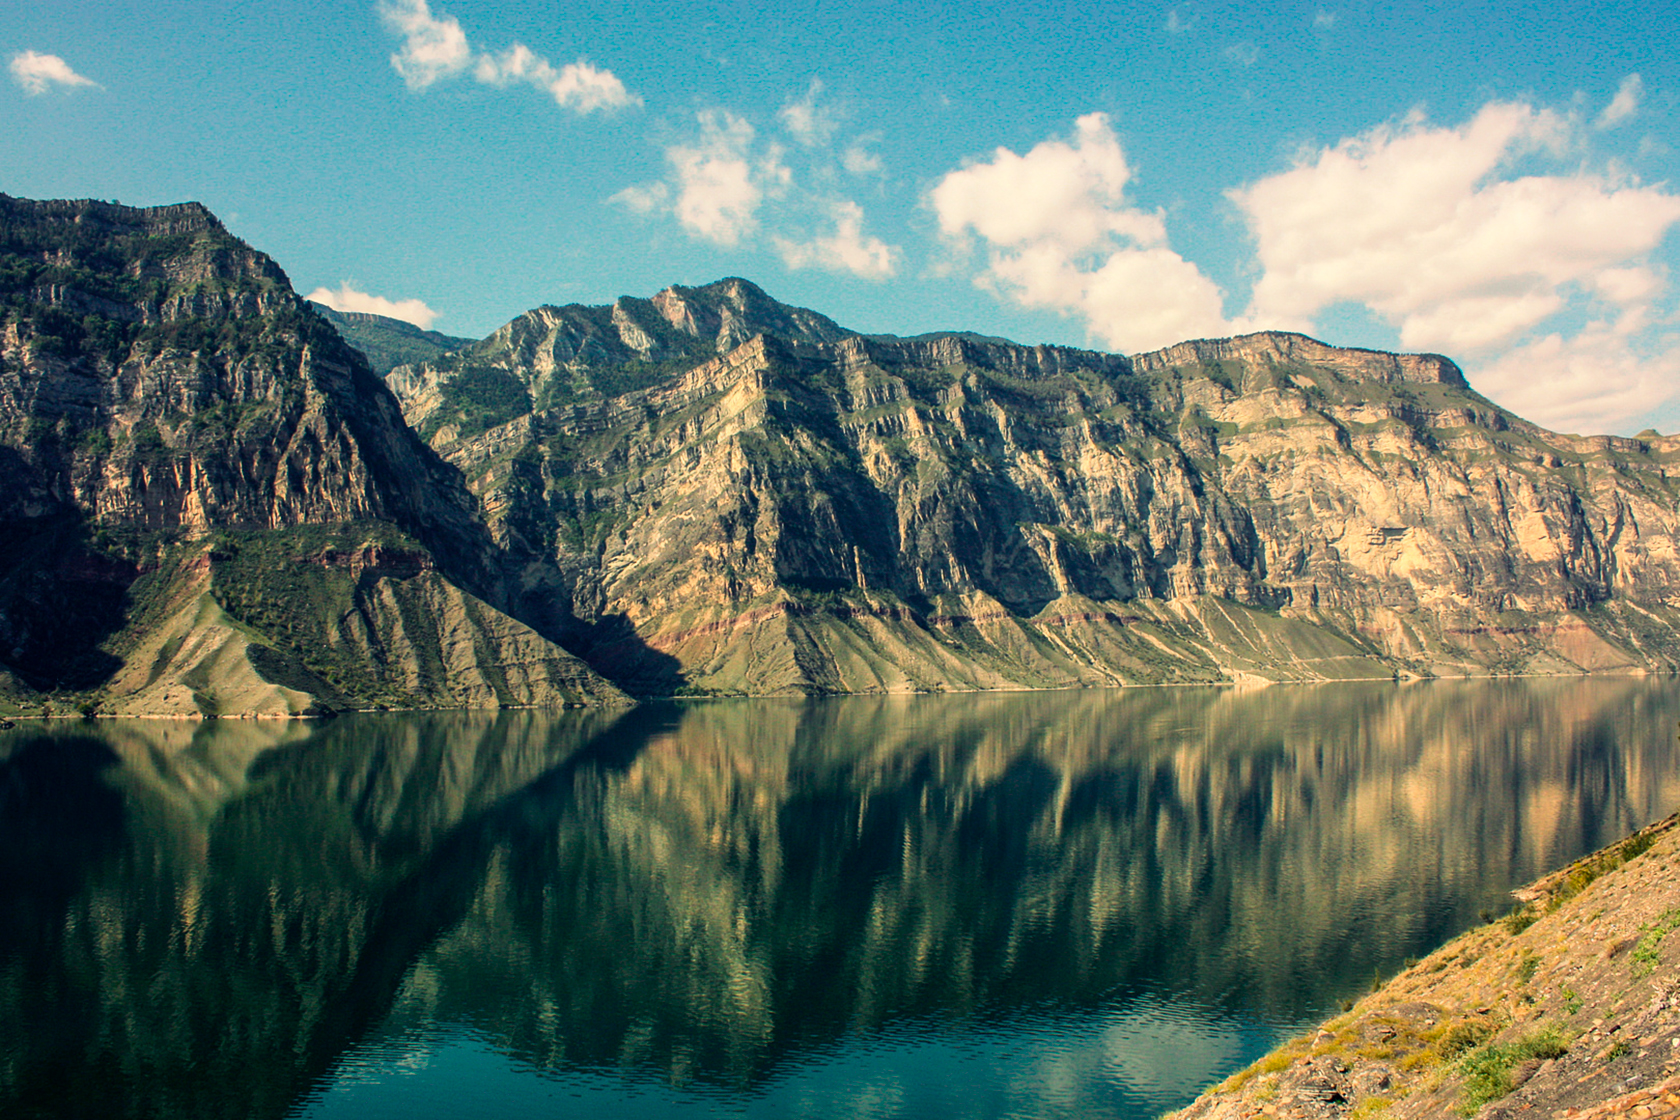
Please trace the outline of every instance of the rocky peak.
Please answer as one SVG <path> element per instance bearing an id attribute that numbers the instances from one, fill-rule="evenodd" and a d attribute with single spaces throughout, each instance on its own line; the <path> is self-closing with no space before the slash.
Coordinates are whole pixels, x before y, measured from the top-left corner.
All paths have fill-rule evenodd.
<path id="1" fill-rule="evenodd" d="M 145 209 L 89 200 L 35 201 L 0 195 L 0 251 L 14 264 L 6 288 L 34 305 L 60 308 L 79 317 L 89 315 L 137 324 L 171 323 L 195 318 L 263 315 L 301 303 L 278 264 L 237 239 L 201 204 L 187 203 Z"/>
<path id="2" fill-rule="evenodd" d="M 698 339 L 713 341 L 719 354 L 728 351 L 758 334 L 772 335 L 793 343 L 833 343 L 852 334 L 828 318 L 810 310 L 780 303 L 750 281 L 729 277 L 698 288 L 672 286 L 654 296 L 651 303 L 671 326 Z"/>
<path id="3" fill-rule="evenodd" d="M 0 292 L 0 439 L 12 453 L 1 511 L 11 515 L 71 510 L 150 531 L 206 532 L 219 526 L 275 526 L 386 516 L 412 528 L 428 518 L 461 523 L 469 498 L 450 489 L 447 473 L 403 425 L 393 397 L 356 353 L 295 294 L 280 266 L 230 233 L 197 203 L 143 209 L 92 201 L 37 202 L 0 196 L 0 258 L 7 264 Z"/>
<path id="4" fill-rule="evenodd" d="M 27 683 L 81 688 L 104 682 L 124 712 L 290 713 L 315 710 L 315 698 L 484 705 L 571 702 L 602 687 L 574 659 L 496 605 L 510 601 L 491 539 L 461 478 L 406 427 L 394 396 L 361 355 L 292 290 L 284 272 L 194 204 L 145 210 L 93 202 L 34 202 L 0 197 L 0 665 Z M 155 574 L 143 595 L 129 592 L 141 568 Z M 340 650 L 359 651 L 321 676 Z"/>
<path id="5" fill-rule="evenodd" d="M 227 233 L 222 223 L 201 203 L 192 202 L 141 208 L 96 200 L 33 200 L 16 198 L 0 192 L 0 228 L 16 223 L 55 227 L 62 232 L 78 227 L 97 230 L 104 235 L 165 236 L 211 232 Z"/>

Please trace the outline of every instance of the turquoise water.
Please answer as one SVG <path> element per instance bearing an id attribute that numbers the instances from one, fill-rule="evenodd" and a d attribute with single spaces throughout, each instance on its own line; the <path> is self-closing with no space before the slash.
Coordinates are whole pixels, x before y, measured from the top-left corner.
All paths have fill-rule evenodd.
<path id="1" fill-rule="evenodd" d="M 1507 890 L 1680 805 L 1675 681 L 1574 680 L 726 702 L 647 706 L 628 713 L 479 713 L 341 718 L 326 725 L 110 723 L 26 727 L 0 736 L 0 1116 L 1150 1117 L 1179 1104 L 1509 900 Z"/>

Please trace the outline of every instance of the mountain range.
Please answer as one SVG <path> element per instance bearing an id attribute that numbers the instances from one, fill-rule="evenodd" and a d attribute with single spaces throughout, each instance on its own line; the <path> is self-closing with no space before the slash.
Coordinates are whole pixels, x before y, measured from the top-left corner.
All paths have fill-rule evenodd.
<path id="1" fill-rule="evenodd" d="M 1677 437 L 1561 436 L 1523 420 L 1477 394 L 1449 358 L 1335 348 L 1294 333 L 1269 332 L 1126 356 L 951 332 L 904 338 L 856 333 L 736 278 L 593 306 L 537 306 L 478 342 L 309 304 L 280 269 L 196 204 L 140 209 L 100 202 L 0 202 L 0 701 L 17 711 L 71 705 L 129 714 L 298 714 L 342 708 L 621 704 L 636 696 L 886 692 L 1541 673 L 1672 671 L 1680 664 Z"/>

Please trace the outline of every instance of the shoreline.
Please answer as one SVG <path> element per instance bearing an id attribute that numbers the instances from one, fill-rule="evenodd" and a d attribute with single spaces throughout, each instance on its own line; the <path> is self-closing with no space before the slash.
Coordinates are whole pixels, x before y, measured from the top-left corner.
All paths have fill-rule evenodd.
<path id="1" fill-rule="evenodd" d="M 1680 1117 L 1680 935 L 1666 936 L 1680 927 L 1680 813 L 1675 813 L 1510 893 L 1519 903 L 1511 913 L 1461 934 L 1308 1033 L 1284 1044 L 1162 1120 L 1253 1120 L 1264 1116 L 1299 1120 L 1406 1120 L 1458 1116 L 1481 1120 L 1655 1118 Z"/>

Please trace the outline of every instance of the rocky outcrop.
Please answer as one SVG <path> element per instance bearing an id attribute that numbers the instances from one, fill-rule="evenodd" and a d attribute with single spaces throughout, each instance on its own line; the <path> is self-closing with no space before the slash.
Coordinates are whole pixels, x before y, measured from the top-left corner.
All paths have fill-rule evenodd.
<path id="1" fill-rule="evenodd" d="M 135 713 L 297 714 L 341 703 L 574 703 L 589 697 L 622 698 L 559 647 L 498 609 L 506 597 L 500 557 L 459 474 L 414 436 L 389 390 L 354 350 L 296 294 L 275 262 L 234 238 L 200 205 L 137 209 L 96 202 L 34 202 L 0 197 L 0 524 L 0 662 L 36 688 L 107 688 L 110 704 Z M 303 633 L 332 630 L 302 624 L 317 604 L 300 601 L 258 623 L 218 574 L 230 552 L 207 541 L 316 527 L 319 547 L 403 546 L 426 557 L 427 573 L 355 586 L 369 633 L 367 690 L 334 686 L 323 672 L 339 654 L 301 640 Z M 460 681 L 423 683 L 396 632 L 445 640 L 452 652 L 437 663 Z M 400 602 L 400 626 L 377 607 Z M 383 685 L 410 684 L 399 699 Z M 160 596 L 176 607 L 158 615 Z"/>
<path id="2" fill-rule="evenodd" d="M 1668 475 L 1680 438 L 1583 438 L 1544 432 L 1477 396 L 1448 358 L 1340 349 L 1285 332 L 1192 342 L 1133 358 L 955 334 L 895 339 L 834 333 L 825 319 L 763 310 L 769 297 L 738 279 L 603 308 L 540 309 L 510 324 L 467 357 L 392 372 L 407 418 L 468 478 L 502 547 L 532 556 L 533 580 L 575 620 L 571 641 L 599 667 L 643 688 L 758 693 L 1055 686 L 1163 681 L 1668 670 L 1680 663 L 1676 487 Z M 737 323 L 759 331 L 730 349 Z"/>

